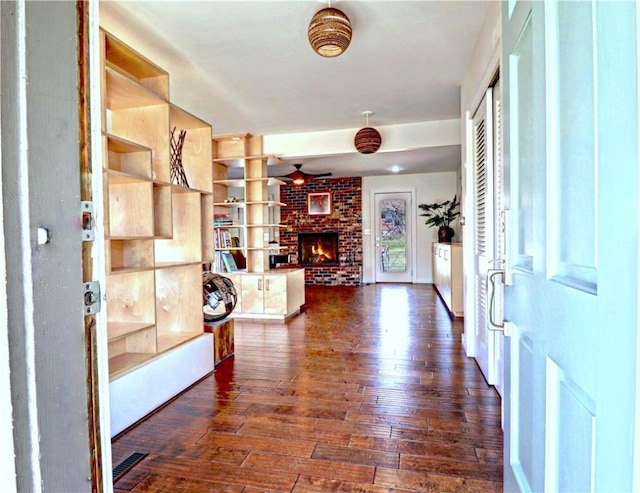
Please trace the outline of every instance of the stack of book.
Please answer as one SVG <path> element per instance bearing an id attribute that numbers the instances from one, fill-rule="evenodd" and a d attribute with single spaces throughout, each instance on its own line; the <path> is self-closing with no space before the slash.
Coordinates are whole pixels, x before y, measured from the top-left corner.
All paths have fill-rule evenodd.
<path id="1" fill-rule="evenodd" d="M 234 225 L 234 221 L 233 221 L 232 217 L 226 214 L 214 214 L 214 226 L 227 226 Z"/>

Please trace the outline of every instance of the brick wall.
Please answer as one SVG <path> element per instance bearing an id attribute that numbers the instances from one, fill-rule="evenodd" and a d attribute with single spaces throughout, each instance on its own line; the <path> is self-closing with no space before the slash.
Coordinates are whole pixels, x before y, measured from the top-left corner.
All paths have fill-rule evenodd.
<path id="1" fill-rule="evenodd" d="M 285 205 L 281 210 L 280 245 L 287 248 L 284 252 L 289 253 L 292 266 L 297 266 L 298 232 L 323 232 L 336 231 L 339 235 L 339 266 L 319 266 L 305 267 L 305 283 L 336 286 L 359 286 L 362 282 L 362 181 L 360 177 L 352 178 L 322 179 L 316 180 L 302 186 L 285 185 L 280 188 L 280 199 Z M 331 192 L 331 213 L 327 215 L 309 215 L 307 209 L 307 193 Z"/>

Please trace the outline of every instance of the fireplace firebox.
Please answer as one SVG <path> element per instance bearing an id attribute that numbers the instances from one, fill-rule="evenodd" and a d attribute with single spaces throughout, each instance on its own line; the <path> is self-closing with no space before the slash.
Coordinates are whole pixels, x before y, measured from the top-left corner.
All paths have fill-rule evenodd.
<path id="1" fill-rule="evenodd" d="M 308 232 L 306 233 L 298 233 L 298 252 L 299 264 L 302 266 L 334 266 L 339 265 L 338 236 L 338 232 Z"/>

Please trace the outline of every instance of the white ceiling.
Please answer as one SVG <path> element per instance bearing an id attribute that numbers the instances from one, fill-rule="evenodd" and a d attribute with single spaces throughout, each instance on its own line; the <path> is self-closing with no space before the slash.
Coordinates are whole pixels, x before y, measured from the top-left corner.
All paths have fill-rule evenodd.
<path id="1" fill-rule="evenodd" d="M 334 1 L 332 5 L 346 13 L 352 23 L 353 37 L 347 52 L 336 58 L 323 58 L 314 53 L 307 40 L 307 27 L 314 13 L 328 4 L 317 0 L 295 1 L 102 1 L 100 5 L 101 25 L 169 72 L 171 101 L 213 125 L 214 134 L 247 133 L 265 135 L 349 129 L 356 130 L 366 124 L 362 111 L 372 111 L 371 127 L 455 119 L 460 117 L 460 90 L 488 5 L 486 0 L 464 1 Z M 364 156 L 357 153 L 286 159 L 290 162 L 304 162 L 303 170 L 309 172 L 333 172 L 335 176 L 362 176 L 387 174 L 391 165 L 401 166 L 403 174 L 455 170 L 460 168 L 460 145 L 433 146 Z M 294 170 L 291 166 L 279 167 L 272 174 L 285 174 Z"/>

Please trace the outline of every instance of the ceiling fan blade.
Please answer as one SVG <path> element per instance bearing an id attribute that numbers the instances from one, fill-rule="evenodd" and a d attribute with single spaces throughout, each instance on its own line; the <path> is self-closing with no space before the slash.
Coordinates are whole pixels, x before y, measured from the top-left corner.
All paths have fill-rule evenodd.
<path id="1" fill-rule="evenodd" d="M 307 173 L 301 170 L 302 164 L 293 164 L 296 170 L 284 176 L 276 176 L 275 178 L 294 181 L 294 184 L 300 185 L 308 182 L 316 178 L 332 176 L 332 172 L 315 174 Z"/>

